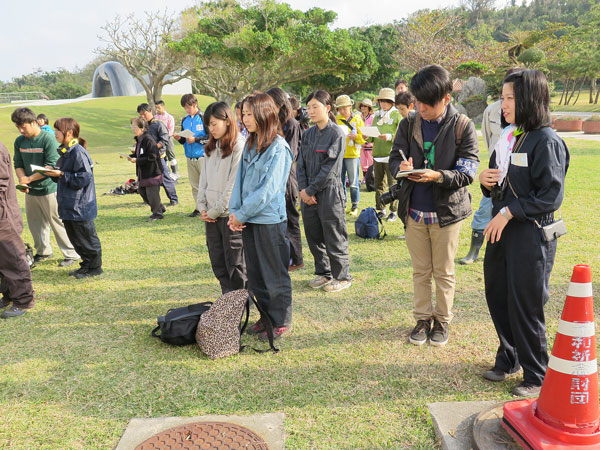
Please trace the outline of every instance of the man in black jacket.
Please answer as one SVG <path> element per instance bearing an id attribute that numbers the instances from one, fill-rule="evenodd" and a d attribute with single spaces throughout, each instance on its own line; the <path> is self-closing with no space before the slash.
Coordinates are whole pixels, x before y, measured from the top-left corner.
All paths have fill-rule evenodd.
<path id="1" fill-rule="evenodd" d="M 421 69 L 411 80 L 411 91 L 416 98 L 418 113 L 412 118 L 405 119 L 401 122 L 395 137 L 389 160 L 391 174 L 395 174 L 400 170 L 422 169 L 417 173 L 410 174 L 401 187 L 398 213 L 406 228 L 406 241 L 412 260 L 416 325 L 410 335 L 410 342 L 420 346 L 429 339 L 430 345 L 441 346 L 447 344 L 455 288 L 454 259 L 458 245 L 458 238 L 462 221 L 471 213 L 470 196 L 466 187 L 474 181 L 478 165 L 478 141 L 474 125 L 463 116 L 450 104 L 452 83 L 449 73 L 439 65 L 430 65 Z M 432 305 L 431 296 L 432 292 L 431 281 L 432 275 L 436 285 L 436 305 Z"/>

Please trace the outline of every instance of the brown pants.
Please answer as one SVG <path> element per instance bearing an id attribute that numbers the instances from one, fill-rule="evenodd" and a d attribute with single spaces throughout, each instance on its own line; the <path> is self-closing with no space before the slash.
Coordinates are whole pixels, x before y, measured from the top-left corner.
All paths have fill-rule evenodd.
<path id="1" fill-rule="evenodd" d="M 32 308 L 34 304 L 33 295 L 31 272 L 25 256 L 25 247 L 21 238 L 17 233 L 12 224 L 7 220 L 0 219 L 0 291 L 3 299 L 7 302 L 13 302 L 13 305 L 23 309 Z"/>
<path id="2" fill-rule="evenodd" d="M 411 256 L 413 268 L 414 302 L 414 316 L 416 320 L 426 320 L 432 317 L 441 322 L 449 323 L 453 316 L 451 311 L 453 304 L 455 288 L 455 268 L 454 259 L 456 255 L 458 244 L 458 239 L 462 221 L 440 228 L 438 224 L 427 225 L 422 222 L 418 223 L 409 216 L 406 226 L 405 238 L 408 249 Z M 431 281 L 432 275 L 436 285 L 436 304 L 434 309 L 432 303 L 432 290 Z"/>

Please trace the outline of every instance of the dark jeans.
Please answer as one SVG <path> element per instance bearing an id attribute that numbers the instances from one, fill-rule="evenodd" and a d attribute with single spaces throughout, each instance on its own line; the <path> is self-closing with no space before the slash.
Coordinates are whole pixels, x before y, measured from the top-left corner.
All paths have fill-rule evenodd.
<path id="1" fill-rule="evenodd" d="M 299 224 L 300 218 L 300 213 L 297 208 L 298 190 L 297 180 L 290 175 L 286 187 L 286 193 L 285 197 L 286 203 L 287 225 L 286 236 L 290 243 L 290 257 L 292 265 L 299 265 L 303 264 L 302 245 L 301 233 Z"/>
<path id="2" fill-rule="evenodd" d="M 175 187 L 175 183 L 173 179 L 172 179 L 170 175 L 171 173 L 167 163 L 166 158 L 161 157 L 160 160 L 163 173 L 163 185 L 165 192 L 167 196 L 171 202 L 178 202 L 178 198 Z"/>
<path id="3" fill-rule="evenodd" d="M 87 221 L 77 221 L 65 220 L 63 221 L 68 237 L 76 251 L 80 256 L 82 260 L 80 264 L 81 268 L 91 270 L 101 268 L 102 262 L 102 255 L 101 244 L 96 232 L 95 225 L 93 220 Z"/>
<path id="4" fill-rule="evenodd" d="M 259 224 L 247 223 L 242 233 L 248 280 L 248 287 L 254 294 L 258 302 L 269 316 L 274 327 L 290 326 L 292 318 L 292 294 L 291 281 L 288 273 L 289 253 L 289 246 L 285 236 L 286 222 L 282 222 L 278 224 Z"/>
<path id="5" fill-rule="evenodd" d="M 221 286 L 222 293 L 224 294 L 231 291 L 245 288 L 247 279 L 246 275 L 243 250 L 242 233 L 231 230 L 227 225 L 228 217 L 220 217 L 215 223 L 206 222 L 206 240 L 213 272 L 219 281 Z"/>
<path id="6" fill-rule="evenodd" d="M 555 257 L 557 242 L 544 243 L 535 223 L 513 219 L 506 226 L 499 241 L 493 244 L 488 243 L 484 260 L 485 293 L 489 310 L 500 341 L 496 356 L 495 367 L 507 373 L 516 372 L 522 365 L 524 373 L 524 382 L 533 385 L 542 385 L 548 362 L 544 307 L 549 298 L 549 279 Z"/>
<path id="7" fill-rule="evenodd" d="M 34 305 L 31 272 L 25 256 L 25 246 L 20 236 L 14 229 L 13 225 L 7 220 L 0 220 L 0 293 L 5 301 L 12 302 L 14 306 L 24 309 L 32 308 Z"/>
<path id="8" fill-rule="evenodd" d="M 344 200 L 340 185 L 330 185 L 316 194 L 317 204 L 311 205 L 301 204 L 305 233 L 309 246 L 315 262 L 315 274 L 338 280 L 350 280 L 348 248 L 348 234 L 346 225 Z"/>
<path id="9" fill-rule="evenodd" d="M 151 186 L 143 187 L 139 186 L 138 190 L 144 201 L 150 205 L 153 217 L 162 218 L 164 213 L 166 209 L 162 203 L 160 197 L 160 186 Z"/>

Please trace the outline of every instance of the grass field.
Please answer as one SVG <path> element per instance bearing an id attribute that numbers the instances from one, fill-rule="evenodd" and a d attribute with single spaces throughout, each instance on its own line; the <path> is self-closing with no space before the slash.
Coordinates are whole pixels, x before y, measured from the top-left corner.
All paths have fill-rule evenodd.
<path id="1" fill-rule="evenodd" d="M 187 177 L 177 185 L 182 204 L 168 211 L 164 220 L 149 224 L 143 220 L 151 213 L 138 196 L 104 196 L 100 195 L 134 176 L 133 166 L 116 155 L 132 143 L 128 120 L 143 97 L 106 99 L 39 109 L 50 117 L 71 116 L 79 120 L 94 161 L 99 210 L 96 226 L 102 243 L 105 273 L 98 278 L 80 281 L 67 276 L 68 270 L 57 267 L 59 251 L 54 243 L 55 259 L 44 261 L 33 270 L 37 307 L 24 317 L 0 322 L 0 418 L 0 447 L 13 450 L 110 449 L 116 445 L 130 418 L 285 412 L 286 449 L 432 449 L 438 446 L 426 404 L 434 401 L 507 400 L 519 377 L 497 384 L 486 382 L 479 375 L 492 364 L 497 341 L 484 299 L 482 262 L 456 268 L 457 289 L 450 340 L 446 348 L 416 347 L 406 342 L 413 324 L 411 266 L 400 222 L 385 225 L 389 236 L 383 241 L 366 241 L 356 237 L 349 219 L 352 288 L 334 295 L 306 287 L 314 269 L 307 245 L 304 249 L 306 269 L 292 273 L 294 316 L 292 332 L 280 342 L 280 354 L 257 354 L 251 351 L 217 361 L 207 360 L 196 346 L 175 349 L 149 336 L 157 317 L 170 308 L 213 299 L 219 295 L 218 283 L 211 272 L 202 222 L 185 216 L 194 208 Z M 546 308 L 549 343 L 553 342 L 573 265 L 587 262 L 594 268 L 595 292 L 599 296 L 600 241 L 599 237 L 600 153 L 596 142 L 570 140 L 571 166 L 568 174 L 566 199 L 561 212 L 569 231 L 561 240 L 551 282 L 551 298 Z M 0 140 L 11 149 L 17 132 L 10 120 L 11 109 L 0 109 Z M 466 255 L 470 239 L 470 218 L 463 224 L 459 257 Z M 176 98 L 166 98 L 167 107 L 177 118 L 183 115 Z M 361 192 L 361 207 L 374 205 L 374 193 Z M 481 196 L 478 184 L 470 186 L 475 209 Z M 175 147 L 184 175 L 186 171 L 182 147 Z M 481 151 L 482 166 L 487 165 L 487 152 Z M 23 240 L 32 241 L 26 226 Z M 244 342 L 256 345 L 254 338 L 244 337 Z"/>

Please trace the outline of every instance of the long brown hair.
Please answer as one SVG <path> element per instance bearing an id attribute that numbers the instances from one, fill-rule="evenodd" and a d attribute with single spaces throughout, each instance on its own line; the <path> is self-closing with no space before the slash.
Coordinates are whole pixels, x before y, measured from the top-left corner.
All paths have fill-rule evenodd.
<path id="1" fill-rule="evenodd" d="M 263 152 L 269 147 L 276 138 L 277 135 L 283 135 L 281 126 L 278 115 L 278 109 L 273 99 L 267 93 L 256 93 L 245 98 L 242 102 L 242 113 L 245 106 L 249 108 L 252 112 L 257 125 L 257 132 L 250 132 L 247 142 L 247 148 L 252 149 L 256 143 L 257 152 Z"/>
<path id="2" fill-rule="evenodd" d="M 218 140 L 222 156 L 223 159 L 231 155 L 238 139 L 239 131 L 237 125 L 234 121 L 234 116 L 233 112 L 226 102 L 214 102 L 207 107 L 204 114 L 204 122 L 207 129 L 209 128 L 211 118 L 213 117 L 226 122 L 227 130 L 224 136 Z M 204 147 L 206 155 L 209 156 L 216 147 L 217 141 L 209 132 L 209 141 Z"/>
<path id="3" fill-rule="evenodd" d="M 80 127 L 78 123 L 75 119 L 71 118 L 60 118 L 54 122 L 54 128 L 59 131 L 64 135 L 65 137 L 68 131 L 72 132 L 74 138 L 78 139 L 78 143 L 83 147 L 87 149 L 87 142 L 83 138 L 79 137 Z"/>

